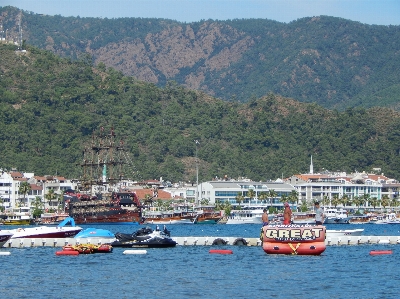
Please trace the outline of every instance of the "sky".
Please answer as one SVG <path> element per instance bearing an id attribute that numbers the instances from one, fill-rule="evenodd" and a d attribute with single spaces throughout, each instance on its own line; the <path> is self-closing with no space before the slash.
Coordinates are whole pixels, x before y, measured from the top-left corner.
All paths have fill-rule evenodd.
<path id="1" fill-rule="evenodd" d="M 367 24 L 386 25 L 400 25 L 400 0 L 0 0 L 0 6 L 6 6 L 10 5 L 25 10 L 40 14 L 69 16 L 114 18 L 127 17 L 160 18 L 176 20 L 182 22 L 193 22 L 211 19 L 215 20 L 244 19 L 257 18 L 274 20 L 287 23 L 300 18 L 324 15 L 339 17 Z"/>

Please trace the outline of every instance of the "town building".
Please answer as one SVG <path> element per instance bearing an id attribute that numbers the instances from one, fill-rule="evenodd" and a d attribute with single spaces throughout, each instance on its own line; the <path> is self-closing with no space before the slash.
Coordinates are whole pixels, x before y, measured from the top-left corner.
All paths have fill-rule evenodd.
<path id="1" fill-rule="evenodd" d="M 238 205 L 237 200 L 237 196 L 240 195 L 244 197 L 242 205 L 246 205 L 269 204 L 270 206 L 281 207 L 284 205 L 281 201 L 281 196 L 288 196 L 296 189 L 291 185 L 280 180 L 264 182 L 256 182 L 249 180 L 218 180 L 216 181 L 209 181 L 200 183 L 197 189 L 199 199 L 208 199 L 210 204 L 229 202 L 233 205 Z M 260 195 L 263 193 L 268 194 L 272 189 L 276 194 L 274 198 L 260 199 Z M 255 195 L 252 199 L 249 196 L 249 190 L 253 190 Z"/>

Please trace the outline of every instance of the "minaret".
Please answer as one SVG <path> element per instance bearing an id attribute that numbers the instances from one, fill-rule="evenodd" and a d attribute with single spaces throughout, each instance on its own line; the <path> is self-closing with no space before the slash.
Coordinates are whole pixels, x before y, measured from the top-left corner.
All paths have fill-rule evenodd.
<path id="1" fill-rule="evenodd" d="M 313 167 L 312 156 L 311 154 L 311 159 L 310 170 L 310 174 L 313 174 Z"/>
<path id="2" fill-rule="evenodd" d="M 102 179 L 103 183 L 106 183 L 107 181 L 107 175 L 106 164 L 103 165 Z"/>

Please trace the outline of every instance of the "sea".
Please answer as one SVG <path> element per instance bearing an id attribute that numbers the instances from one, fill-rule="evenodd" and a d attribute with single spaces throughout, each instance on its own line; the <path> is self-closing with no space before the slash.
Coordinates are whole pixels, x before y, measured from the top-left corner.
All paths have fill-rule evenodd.
<path id="1" fill-rule="evenodd" d="M 2 248 L 0 251 L 9 251 L 11 255 L 0 255 L 0 293 L 2 298 L 190 298 L 396 298 L 400 298 L 400 245 L 378 244 L 329 246 L 321 256 L 267 255 L 261 247 L 235 246 L 178 246 L 174 248 L 154 249 L 149 248 L 146 255 L 123 255 L 124 248 L 114 248 L 113 253 L 72 256 L 56 256 L 55 252 L 61 248 L 47 247 L 21 248 Z M 259 237 L 260 225 L 236 225 L 216 224 L 212 225 L 188 224 L 166 226 L 173 236 L 248 237 Z M 344 229 L 365 228 L 363 235 L 381 235 L 400 236 L 400 225 L 380 225 L 372 224 L 344 225 L 327 225 L 327 229 Z M 83 228 L 94 227 L 107 229 L 113 232 L 131 233 L 143 226 L 136 225 L 96 225 L 82 225 Z M 389 250 L 393 250 L 393 254 L 373 256 L 369 254 L 371 250 Z M 231 249 L 233 254 L 209 254 L 210 249 Z"/>

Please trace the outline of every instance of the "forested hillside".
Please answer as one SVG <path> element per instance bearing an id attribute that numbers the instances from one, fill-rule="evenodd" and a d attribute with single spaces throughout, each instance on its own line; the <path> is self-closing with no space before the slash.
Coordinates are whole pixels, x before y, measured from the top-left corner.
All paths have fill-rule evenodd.
<path id="1" fill-rule="evenodd" d="M 163 87 L 171 80 L 190 89 L 199 90 L 216 97 L 235 102 L 245 102 L 272 93 L 304 102 L 313 102 L 325 107 L 343 110 L 349 107 L 361 107 L 386 106 L 399 109 L 400 79 L 398 72 L 400 61 L 400 26 L 387 26 L 367 25 L 344 19 L 324 16 L 300 19 L 288 24 L 262 19 L 219 21 L 210 20 L 193 23 L 180 23 L 173 20 L 133 18 L 110 19 L 50 16 L 24 12 L 12 7 L 2 7 L 0 11 L 0 21 L 11 39 L 18 39 L 18 26 L 20 15 L 24 38 L 29 44 L 45 49 L 64 57 L 79 58 L 84 53 L 91 54 L 96 65 L 101 62 L 138 79 Z"/>
<path id="2" fill-rule="evenodd" d="M 142 179 L 155 179 L 161 176 L 166 180 L 196 180 L 195 164 L 196 146 L 194 140 L 198 140 L 199 180 L 209 180 L 216 176 L 247 177 L 257 180 L 266 180 L 308 171 L 312 154 L 315 169 L 358 171 L 381 167 L 387 176 L 400 177 L 400 114 L 387 108 L 349 109 L 343 112 L 331 111 L 314 104 L 301 103 L 272 94 L 244 103 L 228 102 L 213 98 L 204 93 L 185 89 L 171 82 L 164 88 L 136 80 L 102 64 L 94 66 L 90 57 L 83 57 L 75 62 L 57 56 L 51 52 L 27 46 L 27 53 L 16 51 L 16 46 L 0 45 L 0 167 L 8 169 L 15 166 L 18 170 L 33 172 L 40 175 L 57 174 L 69 177 L 78 177 L 83 145 L 90 138 L 93 131 L 103 126 L 107 129 L 113 127 L 116 134 L 123 137 Z"/>

